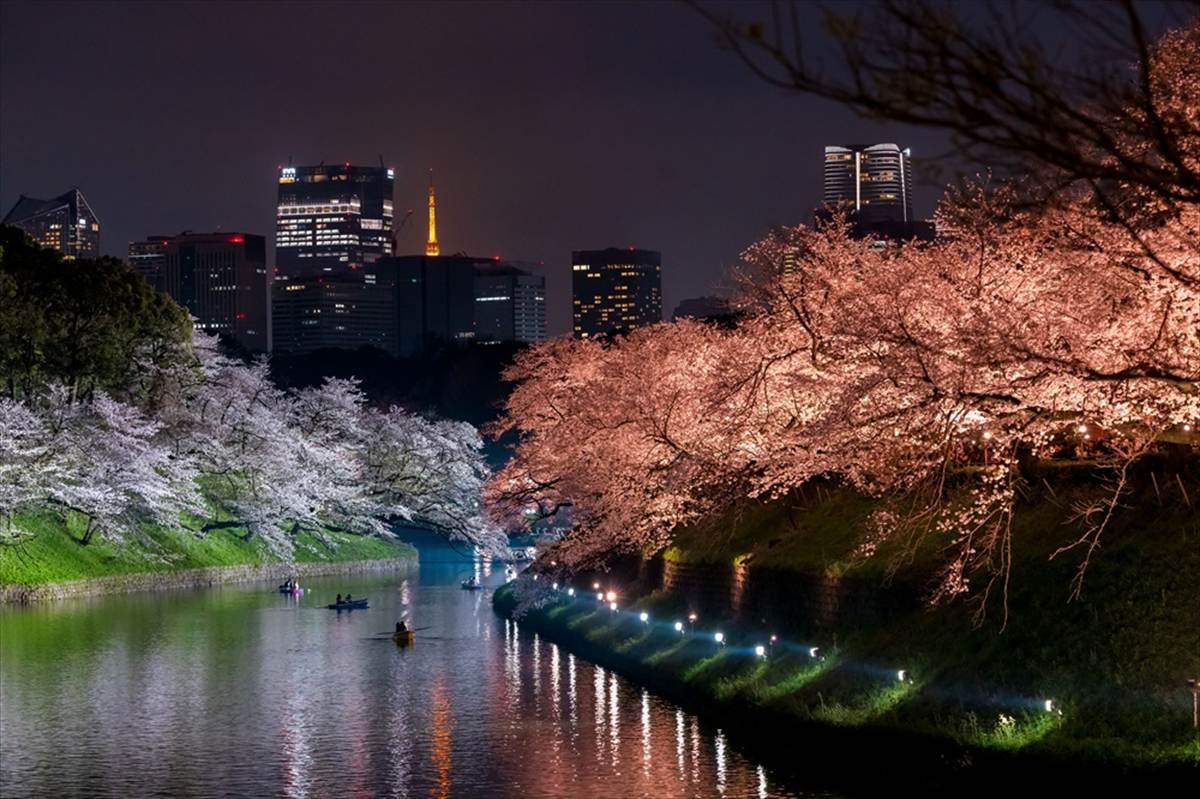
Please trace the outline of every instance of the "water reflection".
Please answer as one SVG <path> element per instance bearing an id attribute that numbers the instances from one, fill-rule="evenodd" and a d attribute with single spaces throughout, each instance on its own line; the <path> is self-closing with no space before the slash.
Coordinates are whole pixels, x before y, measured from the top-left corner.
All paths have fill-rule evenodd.
<path id="1" fill-rule="evenodd" d="M 772 782 L 770 772 L 742 756 L 720 731 L 709 731 L 684 710 L 493 615 L 488 591 L 462 592 L 457 582 L 475 566 L 488 583 L 500 583 L 502 572 L 489 577 L 487 564 L 467 560 L 440 566 L 422 565 L 419 575 L 310 580 L 300 602 L 256 585 L 0 611 L 0 794 L 7 797 L 75 795 L 219 794 L 287 796 L 572 797 L 795 796 Z M 370 597 L 371 611 L 336 615 L 321 606 L 337 592 Z M 401 616 L 421 630 L 413 647 L 397 648 L 385 634 Z"/>

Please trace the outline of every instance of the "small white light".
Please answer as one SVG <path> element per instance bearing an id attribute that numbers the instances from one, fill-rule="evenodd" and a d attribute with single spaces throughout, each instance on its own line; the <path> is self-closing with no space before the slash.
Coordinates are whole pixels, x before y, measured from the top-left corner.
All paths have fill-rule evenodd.
<path id="1" fill-rule="evenodd" d="M 1052 699 L 1046 699 L 1044 702 L 1044 710 L 1049 713 L 1055 711 L 1054 702 Z"/>
<path id="2" fill-rule="evenodd" d="M 993 436 L 993 434 L 989 431 L 984 431 L 982 435 L 983 440 L 990 440 Z"/>
<path id="3" fill-rule="evenodd" d="M 775 643 L 777 642 L 777 636 L 773 634 L 772 634 L 769 639 L 770 643 L 774 644 Z"/>
<path id="4" fill-rule="evenodd" d="M 600 601 L 604 601 L 604 597 L 603 593 L 598 592 L 596 595 L 597 600 Z"/>
<path id="5" fill-rule="evenodd" d="M 1080 424 L 1077 428 L 1077 432 L 1083 434 L 1088 432 L 1088 428 L 1086 424 Z"/>
<path id="6" fill-rule="evenodd" d="M 724 636 L 722 632 L 717 632 L 714 636 L 714 640 L 719 644 L 724 644 Z"/>
<path id="7" fill-rule="evenodd" d="M 688 617 L 689 622 L 690 622 L 694 623 L 697 619 L 697 614 L 694 613 L 690 613 Z"/>
<path id="8" fill-rule="evenodd" d="M 536 581 L 538 580 L 538 575 L 536 574 L 533 575 L 533 580 Z"/>
<path id="9" fill-rule="evenodd" d="M 648 613 L 642 612 L 638 615 L 642 623 L 647 623 L 649 619 Z"/>
<path id="10" fill-rule="evenodd" d="M 610 610 L 614 612 L 616 611 L 618 606 L 616 602 L 610 602 L 609 606 Z"/>
<path id="11" fill-rule="evenodd" d="M 556 582 L 555 581 L 552 585 L 552 587 L 554 590 L 558 590 L 559 586 L 560 585 Z"/>
<path id="12" fill-rule="evenodd" d="M 754 651 L 756 656 L 760 658 L 765 657 L 766 651 L 764 645 L 756 645 Z"/>
<path id="13" fill-rule="evenodd" d="M 593 584 L 593 588 L 594 590 L 598 590 L 600 588 L 600 584 L 598 582 L 594 582 Z"/>
<path id="14" fill-rule="evenodd" d="M 674 629 L 678 632 L 682 633 L 684 627 L 683 622 L 677 620 L 674 624 Z"/>
<path id="15" fill-rule="evenodd" d="M 611 601 L 615 600 L 616 596 L 615 592 L 610 590 L 606 595 L 607 600 L 611 602 Z"/>
<path id="16" fill-rule="evenodd" d="M 906 670 L 901 669 L 897 671 L 897 679 L 901 682 L 905 682 L 907 677 Z"/>
<path id="17" fill-rule="evenodd" d="M 573 597 L 575 593 L 575 592 L 574 588 L 568 588 L 567 592 L 569 597 Z"/>
<path id="18" fill-rule="evenodd" d="M 816 659 L 819 655 L 819 647 L 811 647 L 809 650 L 809 656 Z"/>
<path id="19" fill-rule="evenodd" d="M 1193 427 L 1189 424 L 1184 424 L 1181 429 L 1185 432 L 1190 432 L 1192 428 Z"/>

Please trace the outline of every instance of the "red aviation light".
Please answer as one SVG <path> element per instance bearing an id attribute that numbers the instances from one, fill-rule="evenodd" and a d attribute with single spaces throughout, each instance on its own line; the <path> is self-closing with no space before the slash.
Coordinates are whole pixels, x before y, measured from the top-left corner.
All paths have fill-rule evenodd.
<path id="1" fill-rule="evenodd" d="M 234 235 L 229 238 L 229 243 L 244 243 L 244 236 L 240 235 Z"/>

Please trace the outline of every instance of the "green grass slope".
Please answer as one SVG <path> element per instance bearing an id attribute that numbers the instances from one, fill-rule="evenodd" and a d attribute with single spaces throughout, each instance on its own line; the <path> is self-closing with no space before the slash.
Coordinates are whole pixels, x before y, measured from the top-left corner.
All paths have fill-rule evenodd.
<path id="1" fill-rule="evenodd" d="M 86 546 L 79 544 L 82 529 L 54 513 L 24 515 L 13 520 L 13 526 L 36 535 L 17 544 L 0 546 L 0 584 L 35 585 L 104 576 L 276 562 L 280 559 L 268 551 L 260 539 L 241 540 L 242 531 L 237 529 L 215 531 L 202 538 L 147 523 L 124 543 L 113 543 L 98 535 Z M 336 546 L 328 546 L 307 533 L 302 533 L 297 540 L 295 559 L 300 562 L 369 560 L 404 557 L 413 553 L 412 548 L 400 542 L 339 533 L 328 533 Z"/>

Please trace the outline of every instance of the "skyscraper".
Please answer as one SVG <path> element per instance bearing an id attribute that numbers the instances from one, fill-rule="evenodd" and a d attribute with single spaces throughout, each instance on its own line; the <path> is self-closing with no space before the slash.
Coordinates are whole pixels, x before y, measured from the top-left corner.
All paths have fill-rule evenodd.
<path id="1" fill-rule="evenodd" d="M 366 347 L 375 347 L 393 356 L 397 355 L 397 326 L 394 288 L 390 280 L 382 279 L 376 282 L 368 282 L 356 275 L 333 273 L 276 282 L 273 289 L 272 314 L 274 351 L 278 353 L 298 354 L 332 348 L 350 350 Z"/>
<path id="2" fill-rule="evenodd" d="M 522 269 L 511 263 L 494 262 L 477 266 L 474 284 L 475 338 L 482 343 L 513 341 L 524 343 L 538 343 L 546 339 L 545 290 L 545 278 Z"/>
<path id="3" fill-rule="evenodd" d="M 284 280 L 321 274 L 351 273 L 392 253 L 394 170 L 382 167 L 353 166 L 347 163 L 340 165 L 323 165 L 302 167 L 284 166 L 279 167 L 276 248 L 277 276 Z"/>
<path id="4" fill-rule="evenodd" d="M 912 180 L 909 148 L 902 149 L 895 143 L 881 143 L 872 145 L 825 146 L 823 202 L 827 206 L 849 208 L 856 212 L 857 219 L 866 224 L 878 222 L 912 222 Z"/>
<path id="5" fill-rule="evenodd" d="M 654 251 L 631 248 L 626 249 L 612 248 L 594 251 L 572 251 L 573 293 L 573 335 L 578 338 L 594 337 L 602 334 L 627 331 L 640 326 L 657 323 L 662 320 L 661 295 L 661 253 Z"/>
<path id="6" fill-rule="evenodd" d="M 149 270 L 157 257 L 158 287 L 196 317 L 196 328 L 230 337 L 250 352 L 265 353 L 271 350 L 269 292 L 271 279 L 267 268 L 264 236 L 233 232 L 199 233 L 186 231 L 177 235 L 148 237 L 145 242 L 130 242 L 130 261 L 142 256 L 141 265 Z"/>
<path id="7" fill-rule="evenodd" d="M 82 258 L 96 258 L 99 254 L 100 223 L 78 188 L 74 188 L 50 200 L 42 200 L 22 195 L 0 224 L 10 225 L 22 228 L 41 246 L 58 250 L 67 261 Z"/>
<path id="8" fill-rule="evenodd" d="M 162 277 L 166 259 L 166 251 L 170 236 L 165 235 L 150 235 L 145 240 L 129 242 L 127 261 L 128 265 L 141 275 L 157 290 L 163 291 Z"/>
<path id="9" fill-rule="evenodd" d="M 467 344 L 475 339 L 475 278 L 477 265 L 486 259 L 455 255 L 445 256 L 413 255 L 390 258 L 379 264 L 381 272 L 394 277 L 399 352 L 401 356 L 410 356 L 445 346 Z"/>

